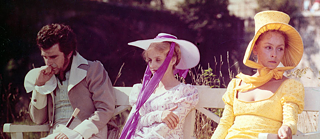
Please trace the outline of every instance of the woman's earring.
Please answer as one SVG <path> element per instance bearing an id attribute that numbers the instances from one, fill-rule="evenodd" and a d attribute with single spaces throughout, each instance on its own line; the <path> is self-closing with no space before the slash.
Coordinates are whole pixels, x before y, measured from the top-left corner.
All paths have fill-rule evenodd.
<path id="1" fill-rule="evenodd" d="M 253 55 L 252 57 L 255 62 L 257 62 L 258 58 L 257 60 L 257 55 Z"/>

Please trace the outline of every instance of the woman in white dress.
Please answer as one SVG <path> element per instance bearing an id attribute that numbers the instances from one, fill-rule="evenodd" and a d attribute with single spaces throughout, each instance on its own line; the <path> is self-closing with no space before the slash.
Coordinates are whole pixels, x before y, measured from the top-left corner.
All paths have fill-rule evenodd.
<path id="1" fill-rule="evenodd" d="M 197 104 L 199 99 L 197 88 L 189 84 L 182 83 L 175 78 L 175 73 L 179 73 L 183 77 L 185 77 L 189 69 L 197 65 L 200 59 L 199 52 L 196 46 L 189 41 L 179 40 L 175 36 L 161 32 L 156 38 L 152 39 L 136 41 L 128 44 L 144 49 L 143 55 L 148 65 L 144 76 L 143 83 L 134 85 L 130 95 L 129 102 L 133 106 L 126 124 L 122 132 L 120 139 L 155 138 L 176 139 L 183 138 L 183 128 L 184 120 L 189 111 Z"/>

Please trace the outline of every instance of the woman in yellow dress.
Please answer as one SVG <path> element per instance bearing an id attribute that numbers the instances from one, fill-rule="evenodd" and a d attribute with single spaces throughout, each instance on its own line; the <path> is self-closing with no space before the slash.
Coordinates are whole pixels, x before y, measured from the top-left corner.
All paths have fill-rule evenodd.
<path id="1" fill-rule="evenodd" d="M 297 131 L 297 124 L 298 114 L 302 112 L 304 107 L 304 87 L 299 81 L 292 79 L 283 76 L 284 71 L 292 69 L 297 66 L 301 59 L 303 54 L 303 43 L 299 34 L 292 26 L 288 25 L 290 18 L 287 14 L 277 11 L 265 11 L 256 14 L 254 18 L 255 22 L 255 35 L 247 48 L 243 61 L 246 66 L 257 69 L 257 72 L 251 76 L 240 73 L 237 77 L 230 82 L 228 86 L 227 91 L 222 98 L 226 105 L 220 122 L 211 139 L 231 139 L 238 138 L 253 139 L 258 138 L 258 133 L 269 133 L 278 134 L 278 138 L 286 138 L 290 139 Z"/>

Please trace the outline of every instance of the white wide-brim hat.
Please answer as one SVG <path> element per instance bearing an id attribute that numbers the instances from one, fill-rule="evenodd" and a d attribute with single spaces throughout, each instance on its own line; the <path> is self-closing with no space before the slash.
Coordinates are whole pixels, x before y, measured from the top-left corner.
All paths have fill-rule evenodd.
<path id="1" fill-rule="evenodd" d="M 176 69 L 189 69 L 196 66 L 198 64 L 200 60 L 200 56 L 198 48 L 192 43 L 188 41 L 185 40 L 181 40 L 177 39 L 177 37 L 173 35 L 165 33 L 159 33 L 155 39 L 140 40 L 128 43 L 128 45 L 130 45 L 138 47 L 143 49 L 146 50 L 148 49 L 151 43 L 160 42 L 173 42 L 179 45 L 181 53 L 181 59 L 179 63 L 177 64 Z"/>

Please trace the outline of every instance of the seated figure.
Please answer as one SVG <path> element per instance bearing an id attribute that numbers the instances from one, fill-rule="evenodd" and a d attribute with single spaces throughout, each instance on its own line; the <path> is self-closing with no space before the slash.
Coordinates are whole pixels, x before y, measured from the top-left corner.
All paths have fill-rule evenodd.
<path id="1" fill-rule="evenodd" d="M 82 57 L 76 50 L 76 36 L 72 29 L 67 25 L 54 23 L 42 27 L 37 36 L 37 43 L 45 63 L 44 66 L 30 70 L 25 77 L 25 88 L 28 93 L 32 91 L 32 96 L 30 104 L 29 111 L 32 121 L 37 124 L 49 124 L 51 134 L 47 136 L 47 139 L 55 138 L 66 139 L 89 139 L 104 139 L 108 137 L 110 129 L 117 128 L 113 126 L 108 126 L 108 123 L 115 123 L 111 120 L 115 110 L 115 96 L 112 85 L 107 72 L 100 61 L 89 61 Z M 76 118 L 72 121 L 68 127 L 66 125 L 73 112 L 77 107 L 80 111 Z"/>
<path id="2" fill-rule="evenodd" d="M 188 74 L 188 69 L 197 65 L 199 61 L 199 52 L 196 46 L 189 41 L 179 40 L 174 36 L 169 34 L 160 33 L 156 38 L 152 39 L 136 41 L 128 44 L 144 49 L 143 55 L 148 65 L 147 66 L 142 84 L 135 84 L 130 95 L 129 100 L 130 104 L 133 106 L 126 124 L 122 132 L 120 139 L 143 139 L 149 138 L 156 139 L 158 138 L 173 139 L 183 138 L 183 130 L 184 120 L 191 109 L 195 107 L 199 100 L 197 88 L 189 84 L 182 83 L 175 78 L 175 74 L 178 73 L 184 77 Z"/>
<path id="3" fill-rule="evenodd" d="M 297 130 L 297 126 L 298 114 L 302 112 L 304 108 L 304 86 L 297 80 L 288 78 L 283 76 L 285 70 L 293 69 L 301 60 L 303 53 L 303 43 L 299 34 L 292 26 L 288 25 L 290 18 L 287 14 L 276 11 L 265 11 L 256 14 L 254 18 L 255 22 L 255 35 L 247 48 L 243 61 L 246 66 L 257 69 L 257 72 L 251 76 L 240 73 L 228 85 L 227 90 L 222 99 L 225 103 L 225 108 L 219 124 L 211 139 L 232 139 L 237 138 L 250 139 L 254 139 L 258 138 L 259 133 L 269 133 L 278 134 L 278 138 L 292 138 L 292 134 L 296 134 Z M 249 58 L 253 53 L 253 59 Z"/>

